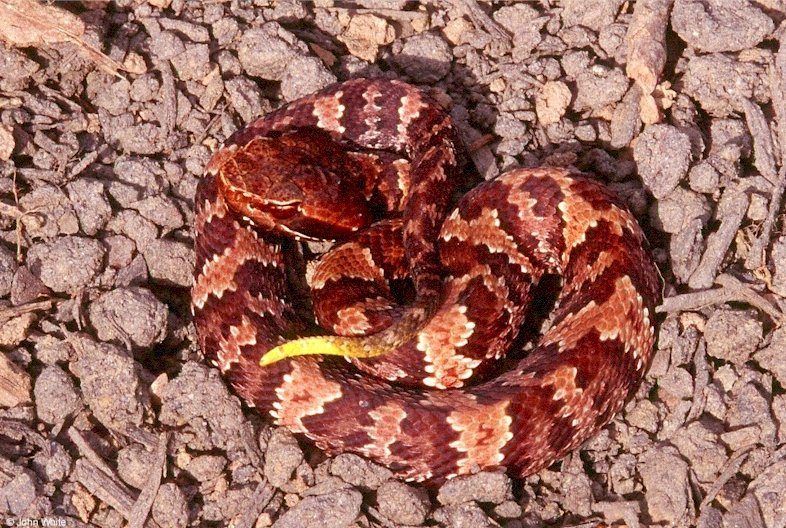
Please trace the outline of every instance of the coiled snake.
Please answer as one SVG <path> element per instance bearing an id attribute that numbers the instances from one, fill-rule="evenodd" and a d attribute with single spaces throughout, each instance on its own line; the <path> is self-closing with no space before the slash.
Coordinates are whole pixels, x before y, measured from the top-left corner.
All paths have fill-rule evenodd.
<path id="1" fill-rule="evenodd" d="M 247 403 L 294 432 L 304 434 L 327 452 L 355 452 L 386 466 L 402 479 L 435 482 L 480 469 L 506 468 L 518 477 L 533 473 L 580 445 L 611 419 L 639 383 L 649 362 L 654 338 L 654 307 L 660 297 L 660 280 L 639 225 L 607 189 L 588 177 L 559 168 L 517 169 L 476 187 L 451 206 L 451 197 L 467 158 L 450 117 L 425 91 L 399 81 L 356 79 L 332 86 L 284 106 L 235 133 L 210 162 L 195 196 L 196 267 L 192 303 L 201 349 Z M 546 330 L 527 352 L 516 341 L 536 284 L 543 275 L 561 275 L 563 285 Z M 342 240 L 314 266 L 309 280 L 317 319 L 326 331 L 319 332 L 302 310 L 303 293 L 292 273 L 301 266 L 295 240 Z M 509 369 L 496 373 L 493 362 L 507 354 Z"/>

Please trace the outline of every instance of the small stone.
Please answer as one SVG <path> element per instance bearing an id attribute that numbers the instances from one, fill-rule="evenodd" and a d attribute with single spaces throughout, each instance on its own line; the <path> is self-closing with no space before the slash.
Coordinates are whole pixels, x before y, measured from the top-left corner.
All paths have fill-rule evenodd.
<path id="1" fill-rule="evenodd" d="M 618 11 L 624 2 L 621 0 L 611 0 L 587 3 L 581 0 L 568 0 L 562 13 L 562 17 L 566 27 L 579 26 L 586 27 L 597 32 L 615 21 Z"/>
<path id="2" fill-rule="evenodd" d="M 290 62 L 296 58 L 305 54 L 305 50 L 293 44 L 294 36 L 284 30 L 276 23 L 269 23 L 261 28 L 254 28 L 244 31 L 238 45 L 238 59 L 242 67 L 249 75 L 259 77 L 263 79 L 277 81 L 281 80 Z"/>
<path id="3" fill-rule="evenodd" d="M 207 44 L 192 44 L 184 52 L 179 54 L 171 60 L 172 65 L 179 78 L 184 81 L 192 80 L 199 81 L 210 73 L 210 64 L 209 49 Z"/>
<path id="4" fill-rule="evenodd" d="M 131 114 L 126 113 L 108 122 L 108 126 L 102 129 L 105 136 L 110 143 L 121 151 L 129 154 L 150 155 L 159 154 L 165 144 L 169 141 L 170 137 L 164 135 L 165 130 L 156 124 L 150 123 L 144 123 L 134 124 Z"/>
<path id="5" fill-rule="evenodd" d="M 70 376 L 58 366 L 48 366 L 36 378 L 33 392 L 36 406 L 36 413 L 39 419 L 48 424 L 57 424 L 62 422 L 65 418 L 79 410 L 82 406 L 81 399 Z"/>
<path id="6" fill-rule="evenodd" d="M 37 497 L 36 488 L 36 480 L 33 475 L 29 470 L 22 470 L 0 489 L 0 502 L 3 506 L 3 511 L 10 514 L 18 519 L 25 514 L 28 508 Z"/>
<path id="7" fill-rule="evenodd" d="M 285 101 L 293 101 L 315 92 L 337 81 L 336 76 L 326 68 L 322 61 L 314 57 L 299 57 L 291 62 L 282 78 L 281 85 L 281 94 Z"/>
<path id="8" fill-rule="evenodd" d="M 163 390 L 159 419 L 163 425 L 172 427 L 179 431 L 177 436 L 184 435 L 185 439 L 178 440 L 187 442 L 190 449 L 197 451 L 209 451 L 214 449 L 233 450 L 242 450 L 239 446 L 245 445 L 242 434 L 245 429 L 245 422 L 238 399 L 230 394 L 224 381 L 216 369 L 191 361 L 184 364 L 178 376 L 167 383 Z"/>
<path id="9" fill-rule="evenodd" d="M 774 429 L 770 415 L 770 404 L 771 394 L 757 383 L 751 382 L 735 384 L 731 394 L 730 403 L 726 419 L 729 428 L 733 429 L 753 425 L 759 427 L 763 432 L 767 429 L 774 433 Z"/>
<path id="10" fill-rule="evenodd" d="M 182 490 L 174 483 L 164 483 L 159 489 L 152 506 L 151 512 L 153 520 L 160 526 L 164 528 L 187 528 L 189 519 L 189 511 L 188 502 Z"/>
<path id="11" fill-rule="evenodd" d="M 114 165 L 113 170 L 115 178 L 106 182 L 106 189 L 110 196 L 124 208 L 144 197 L 165 194 L 168 190 L 164 172 L 158 163 L 149 158 L 125 157 L 117 160 Z"/>
<path id="12" fill-rule="evenodd" d="M 455 46 L 456 45 L 460 45 L 465 43 L 465 39 L 467 35 L 473 28 L 470 21 L 462 17 L 463 18 L 454 18 L 447 23 L 443 29 L 443 34 L 448 41 Z"/>
<path id="13" fill-rule="evenodd" d="M 347 46 L 347 50 L 353 55 L 368 62 L 374 62 L 377 58 L 379 47 L 390 44 L 396 38 L 395 28 L 384 18 L 369 14 L 361 14 L 351 18 L 347 27 L 338 38 L 342 42 Z"/>
<path id="14" fill-rule="evenodd" d="M 304 460 L 303 454 L 296 440 L 288 430 L 281 428 L 274 430 L 268 444 L 265 456 L 264 474 L 268 481 L 275 487 L 280 488 L 289 482 L 295 470 Z"/>
<path id="15" fill-rule="evenodd" d="M 17 269 L 12 281 L 10 296 L 12 305 L 17 306 L 29 303 L 39 298 L 51 295 L 51 290 L 45 286 L 41 280 L 30 272 L 27 267 L 23 266 Z"/>
<path id="16" fill-rule="evenodd" d="M 14 137 L 11 128 L 7 125 L 2 124 L 0 127 L 0 160 L 6 161 L 10 160 L 16 145 Z"/>
<path id="17" fill-rule="evenodd" d="M 125 80 L 121 80 L 109 85 L 108 85 L 97 94 L 93 99 L 95 105 L 106 110 L 113 115 L 119 115 L 127 112 L 130 102 L 130 83 Z"/>
<path id="18" fill-rule="evenodd" d="M 128 206 L 138 211 L 141 215 L 167 231 L 170 231 L 182 227 L 184 223 L 183 215 L 171 199 L 163 195 L 158 195 L 145 198 Z"/>
<path id="19" fill-rule="evenodd" d="M 277 521 L 273 524 L 273 528 L 298 528 L 316 526 L 332 527 L 339 528 L 350 527 L 360 514 L 362 499 L 361 493 L 355 490 L 347 489 L 324 495 L 306 497 L 279 517 Z"/>
<path id="20" fill-rule="evenodd" d="M 621 495 L 627 494 L 636 491 L 640 491 L 641 487 L 637 482 L 637 468 L 638 464 L 636 458 L 632 454 L 626 453 L 622 453 L 613 460 L 608 473 L 612 489 L 616 494 Z"/>
<path id="21" fill-rule="evenodd" d="M 182 40 L 174 33 L 170 31 L 162 31 L 152 35 L 150 43 L 150 50 L 158 59 L 166 61 L 172 59 L 186 50 Z"/>
<path id="22" fill-rule="evenodd" d="M 116 269 L 122 268 L 129 265 L 134 257 L 135 249 L 135 245 L 133 241 L 127 237 L 122 235 L 111 235 L 103 239 L 104 245 L 108 248 L 107 255 L 107 265 Z"/>
<path id="23" fill-rule="evenodd" d="M 687 173 L 691 155 L 691 146 L 688 136 L 671 125 L 658 124 L 647 126 L 639 137 L 634 147 L 634 159 L 638 165 L 639 173 L 644 183 L 654 196 L 659 199 L 668 195 L 678 184 Z"/>
<path id="24" fill-rule="evenodd" d="M 746 0 L 676 0 L 672 9 L 672 28 L 682 39 L 695 49 L 705 52 L 735 52 L 756 46 L 775 29 L 773 21 L 750 1 Z"/>
<path id="25" fill-rule="evenodd" d="M 82 178 L 69 183 L 66 188 L 74 210 L 79 220 L 79 224 L 83 233 L 89 236 L 94 236 L 105 226 L 113 211 L 105 194 L 103 184 L 98 180 Z"/>
<path id="26" fill-rule="evenodd" d="M 709 221 L 712 211 L 708 201 L 705 197 L 677 186 L 673 191 L 664 198 L 656 202 L 653 207 L 654 213 L 653 223 L 656 228 L 670 234 L 677 234 L 684 230 L 692 220 L 698 219 L 703 227 Z"/>
<path id="27" fill-rule="evenodd" d="M 659 395 L 660 399 L 665 402 L 670 408 L 674 408 L 677 404 L 676 400 L 688 400 L 692 398 L 693 394 L 693 379 L 690 373 L 682 367 L 673 366 L 663 377 L 658 380 L 660 390 Z"/>
<path id="28" fill-rule="evenodd" d="M 488 516 L 477 504 L 467 503 L 447 506 L 437 509 L 433 515 L 434 519 L 443 526 L 450 527 L 497 528 L 498 524 L 488 517 Z"/>
<path id="29" fill-rule="evenodd" d="M 759 474 L 755 478 L 748 486 L 748 494 L 754 495 L 753 506 L 760 513 L 762 521 L 760 526 L 773 527 L 780 523 L 786 507 L 786 496 L 783 492 L 786 487 L 786 462 L 782 459 L 771 463 Z M 747 520 L 741 520 L 736 526 L 742 526 Z M 735 526 L 731 524 L 724 524 L 724 526 Z"/>
<path id="30" fill-rule="evenodd" d="M 646 492 L 646 501 L 649 517 L 656 523 L 675 523 L 681 519 L 689 506 L 687 492 L 690 486 L 688 478 L 688 465 L 680 456 L 675 448 L 667 446 L 657 446 L 650 449 L 641 455 L 640 473 Z"/>
<path id="31" fill-rule="evenodd" d="M 694 219 L 686 223 L 681 231 L 673 235 L 669 243 L 669 255 L 672 265 L 672 270 L 675 276 L 681 284 L 687 283 L 699 264 L 704 250 L 704 238 L 703 234 L 704 224 L 701 219 Z"/>
<path id="32" fill-rule="evenodd" d="M 757 426 L 753 425 L 752 426 L 744 427 L 730 431 L 725 432 L 720 435 L 720 438 L 727 447 L 733 452 L 739 451 L 752 445 L 760 444 L 762 441 L 761 429 Z"/>
<path id="33" fill-rule="evenodd" d="M 193 280 L 194 251 L 191 246 L 183 242 L 165 239 L 157 239 L 149 242 L 142 248 L 145 260 L 151 277 L 156 280 L 165 283 L 183 287 L 191 287 Z"/>
<path id="34" fill-rule="evenodd" d="M 748 312 L 721 309 L 714 312 L 708 320 L 704 331 L 707 344 L 707 354 L 712 357 L 725 360 L 737 365 L 741 365 L 748 361 L 757 348 L 762 339 L 763 331 L 762 323 L 755 315 Z"/>
<path id="35" fill-rule="evenodd" d="M 416 526 L 424 523 L 430 508 L 430 503 L 428 495 L 424 489 L 414 487 L 398 481 L 388 481 L 381 485 L 377 491 L 377 501 L 381 513 L 389 520 L 397 524 Z"/>
<path id="36" fill-rule="evenodd" d="M 3 75 L 0 79 L 0 89 L 6 92 L 22 91 L 27 87 L 31 80 L 31 75 L 40 69 L 39 64 L 11 46 L 4 42 L 0 44 L 0 70 L 3 71 Z"/>
<path id="37" fill-rule="evenodd" d="M 393 477 L 391 471 L 356 455 L 352 454 L 340 454 L 332 460 L 330 467 L 330 472 L 334 475 L 339 477 L 346 482 L 355 486 L 370 489 L 376 489 L 383 483 Z"/>
<path id="38" fill-rule="evenodd" d="M 232 107 L 236 110 L 244 122 L 249 122 L 270 110 L 268 104 L 263 97 L 259 89 L 251 80 L 244 78 L 235 78 L 227 80 L 224 84 Z"/>
<path id="39" fill-rule="evenodd" d="M 117 454 L 117 468 L 118 474 L 123 481 L 129 485 L 137 489 L 143 489 L 150 475 L 150 471 L 155 463 L 155 454 L 147 449 L 142 445 L 137 443 L 133 443 L 120 449 Z"/>
<path id="40" fill-rule="evenodd" d="M 500 504 L 512 496 L 512 484 L 510 479 L 505 473 L 481 472 L 474 475 L 458 477 L 449 480 L 440 488 L 437 499 L 442 505 L 454 505 L 472 501 Z"/>
<path id="41" fill-rule="evenodd" d="M 495 506 L 494 510 L 494 514 L 499 517 L 505 519 L 515 519 L 521 517 L 523 511 L 521 506 L 517 502 L 513 500 L 508 500 L 499 505 Z"/>
<path id="42" fill-rule="evenodd" d="M 96 330 L 99 339 L 106 341 L 117 341 L 142 348 L 147 348 L 162 341 L 166 335 L 168 312 L 167 307 L 148 290 L 140 287 L 129 288 L 118 288 L 103 294 L 90 305 L 89 312 L 90 322 Z"/>
<path id="43" fill-rule="evenodd" d="M 83 337 L 79 342 L 85 354 L 76 361 L 70 364 L 71 371 L 79 378 L 83 399 L 90 408 L 97 420 L 111 430 L 124 431 L 128 425 L 141 426 L 144 416 L 151 407 L 145 385 L 139 377 L 139 366 L 126 354 L 120 349 L 108 343 L 98 343 Z"/>
<path id="44" fill-rule="evenodd" d="M 786 387 L 786 362 L 783 358 L 784 350 L 786 350 L 786 327 L 782 326 L 773 331 L 769 345 L 756 352 L 753 358 L 762 368 L 768 370 L 777 379 L 781 386 Z"/>
<path id="45" fill-rule="evenodd" d="M 237 20 L 230 18 L 221 18 L 213 24 L 213 36 L 217 44 L 221 47 L 225 47 L 233 41 L 240 33 L 240 28 Z"/>
<path id="46" fill-rule="evenodd" d="M 159 82 L 153 74 L 147 74 L 136 79 L 131 83 L 130 92 L 130 99 L 137 102 L 147 102 L 155 99 L 159 93 L 160 87 Z"/>
<path id="47" fill-rule="evenodd" d="M 15 347 L 22 343 L 30 334 L 30 330 L 33 324 L 37 319 L 35 314 L 31 313 L 25 313 L 4 321 L 0 327 L 0 348 L 6 349 Z"/>
<path id="48" fill-rule="evenodd" d="M 38 466 L 37 473 L 48 481 L 58 483 L 64 480 L 69 474 L 73 463 L 73 459 L 62 445 L 56 442 L 51 442 L 47 450 L 40 451 L 35 455 L 34 466 Z"/>
<path id="49" fill-rule="evenodd" d="M 29 236 L 34 238 L 51 239 L 61 234 L 71 235 L 77 233 L 79 229 L 79 222 L 70 201 L 63 191 L 55 186 L 43 185 L 21 196 L 19 203 L 21 209 L 32 213 L 21 218 L 21 222 Z"/>
<path id="50" fill-rule="evenodd" d="M 143 255 L 137 254 L 129 264 L 118 270 L 115 279 L 114 284 L 119 287 L 140 286 L 146 284 L 149 278 L 148 271 Z"/>
<path id="51" fill-rule="evenodd" d="M 106 230 L 115 233 L 124 235 L 133 240 L 139 250 L 145 251 L 147 245 L 157 240 L 158 235 L 158 231 L 155 224 L 143 217 L 136 211 L 129 209 L 124 209 L 112 217 L 107 223 Z"/>
<path id="52" fill-rule="evenodd" d="M 433 83 L 443 78 L 450 70 L 453 58 L 447 43 L 437 35 L 429 33 L 422 33 L 407 39 L 400 53 L 393 58 L 399 66 L 412 78 L 421 83 Z"/>
<path id="53" fill-rule="evenodd" d="M 0 246 L 0 297 L 7 297 L 11 292 L 13 279 L 18 267 L 14 254 L 3 246 Z"/>
<path id="54" fill-rule="evenodd" d="M 660 420 L 659 419 L 657 406 L 649 400 L 644 399 L 637 402 L 634 407 L 625 413 L 625 419 L 630 425 L 651 433 L 657 432 Z"/>
<path id="55" fill-rule="evenodd" d="M 677 430 L 670 440 L 679 450 L 682 455 L 688 460 L 694 473 L 700 482 L 709 483 L 714 481 L 723 467 L 727 459 L 726 450 L 720 441 L 718 434 L 707 425 L 699 421 L 688 424 L 686 427 Z"/>
<path id="56" fill-rule="evenodd" d="M 746 214 L 747 218 L 754 222 L 762 222 L 768 217 L 768 200 L 766 197 L 756 193 L 752 193 L 750 197 L 751 199 L 748 210 Z"/>
<path id="57" fill-rule="evenodd" d="M 199 482 L 205 484 L 212 483 L 221 476 L 226 465 L 226 458 L 216 455 L 200 455 L 190 460 L 184 469 Z"/>
<path id="58" fill-rule="evenodd" d="M 536 98 L 535 107 L 538 118 L 542 125 L 546 125 L 558 122 L 564 115 L 571 101 L 572 95 L 568 86 L 564 83 L 560 81 L 547 81 L 543 86 L 541 92 Z"/>
<path id="59" fill-rule="evenodd" d="M 723 54 L 697 55 L 689 60 L 683 78 L 683 89 L 685 93 L 698 102 L 704 110 L 714 117 L 728 117 L 735 112 L 744 113 L 741 101 L 745 99 L 751 99 L 759 103 L 765 103 L 769 97 L 765 82 L 766 74 L 762 66 L 751 62 L 739 61 Z"/>
<path id="60" fill-rule="evenodd" d="M 527 136 L 528 130 L 526 124 L 507 113 L 504 113 L 499 115 L 494 127 L 494 133 L 503 138 L 517 140 Z"/>
<path id="61" fill-rule="evenodd" d="M 577 111 L 589 110 L 598 111 L 621 100 L 628 89 L 628 80 L 625 73 L 621 69 L 604 67 L 595 65 L 580 72 L 576 78 L 576 95 L 573 105 Z"/>
<path id="62" fill-rule="evenodd" d="M 99 241 L 92 239 L 74 236 L 65 236 L 47 244 L 41 243 L 33 245 L 28 251 L 27 262 L 31 272 L 41 280 L 46 286 L 59 293 L 73 293 L 87 286 L 98 274 L 102 268 L 105 250 Z"/>
<path id="63" fill-rule="evenodd" d="M 689 173 L 689 185 L 694 191 L 709 194 L 720 190 L 719 187 L 720 177 L 714 166 L 709 161 L 705 160 L 692 167 Z"/>

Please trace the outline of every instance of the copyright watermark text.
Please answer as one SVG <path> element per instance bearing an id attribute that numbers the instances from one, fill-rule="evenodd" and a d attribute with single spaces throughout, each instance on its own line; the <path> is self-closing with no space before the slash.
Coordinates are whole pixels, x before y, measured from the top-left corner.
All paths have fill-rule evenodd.
<path id="1" fill-rule="evenodd" d="M 8 517 L 4 519 L 3 525 L 7 527 L 13 527 L 17 528 L 22 527 L 51 527 L 56 528 L 69 526 L 66 518 L 60 517 L 29 517 Z"/>

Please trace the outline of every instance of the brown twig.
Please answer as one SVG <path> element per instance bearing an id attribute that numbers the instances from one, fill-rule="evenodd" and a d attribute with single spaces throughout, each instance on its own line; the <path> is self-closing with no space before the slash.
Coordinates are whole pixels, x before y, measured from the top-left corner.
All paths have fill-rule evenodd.
<path id="1" fill-rule="evenodd" d="M 707 492 L 699 507 L 699 512 L 703 511 L 712 502 L 728 480 L 734 476 L 745 461 L 752 450 L 755 446 L 748 446 L 739 452 L 727 462 L 723 470 Z"/>
<path id="2" fill-rule="evenodd" d="M 143 528 L 150 512 L 151 507 L 160 487 L 162 478 L 166 468 L 166 457 L 167 453 L 168 437 L 166 433 L 162 433 L 159 438 L 159 441 L 154 454 L 154 465 L 149 476 L 129 513 L 127 528 Z"/>
<path id="3" fill-rule="evenodd" d="M 706 288 L 712 285 L 721 264 L 743 220 L 749 204 L 749 198 L 746 193 L 734 188 L 728 188 L 723 192 L 718 208 L 718 215 L 721 219 L 721 224 L 717 230 L 708 237 L 705 251 L 701 258 L 699 265 L 691 275 L 688 282 L 689 286 L 694 289 Z"/>
<path id="4" fill-rule="evenodd" d="M 465 13 L 471 20 L 475 26 L 482 29 L 494 37 L 508 43 L 510 40 L 510 35 L 498 24 L 491 18 L 480 8 L 475 0 L 449 0 L 454 6 Z"/>
<path id="5" fill-rule="evenodd" d="M 707 306 L 735 301 L 747 303 L 767 314 L 775 322 L 779 325 L 786 324 L 786 316 L 768 301 L 748 286 L 728 274 L 723 274 L 717 277 L 716 282 L 722 288 L 710 289 L 665 298 L 661 305 L 656 308 L 656 312 L 662 313 L 667 312 L 674 312 L 699 309 Z"/>
<path id="6" fill-rule="evenodd" d="M 51 299 L 46 299 L 48 300 L 37 301 L 16 306 L 4 308 L 0 309 L 0 323 L 1 323 L 23 314 L 35 311 L 51 309 L 55 301 Z"/>
<path id="7" fill-rule="evenodd" d="M 636 2 L 630 25 L 626 35 L 627 53 L 626 74 L 641 87 L 642 95 L 649 95 L 654 91 L 666 62 L 665 34 L 669 18 L 669 13 L 673 0 L 649 0 Z"/>
<path id="8" fill-rule="evenodd" d="M 764 117 L 755 105 L 749 104 L 744 106 L 749 127 L 755 140 L 756 166 L 761 172 L 764 177 L 773 182 L 774 186 L 770 200 L 767 217 L 762 226 L 760 235 L 754 242 L 745 263 L 746 268 L 751 269 L 761 268 L 766 260 L 765 253 L 770 242 L 777 215 L 781 207 L 786 185 L 786 78 L 786 42 L 781 42 L 780 48 L 775 58 L 775 63 L 770 72 L 770 83 L 771 97 L 778 123 L 777 132 L 781 150 L 780 154 L 781 168 L 776 177 L 775 173 L 774 150 L 766 122 L 760 123 Z M 759 132 L 760 129 L 767 130 L 767 133 Z"/>

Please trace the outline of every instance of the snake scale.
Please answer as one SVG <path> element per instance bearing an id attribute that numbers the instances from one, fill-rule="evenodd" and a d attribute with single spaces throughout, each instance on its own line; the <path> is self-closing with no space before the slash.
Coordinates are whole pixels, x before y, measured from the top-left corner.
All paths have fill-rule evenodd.
<path id="1" fill-rule="evenodd" d="M 466 167 L 467 155 L 449 115 L 426 91 L 398 80 L 356 79 L 331 86 L 279 108 L 235 133 L 211 159 L 194 200 L 196 261 L 192 303 L 199 342 L 207 360 L 215 364 L 246 403 L 330 453 L 354 452 L 386 466 L 402 479 L 436 483 L 481 469 L 504 468 L 516 476 L 528 475 L 552 463 L 587 440 L 611 419 L 638 385 L 648 365 L 654 341 L 654 307 L 660 299 L 661 282 L 640 226 L 609 190 L 589 177 L 560 168 L 516 169 L 479 185 L 452 204 L 451 197 Z M 527 350 L 517 340 L 539 279 L 559 275 L 562 283 L 548 326 Z M 304 310 L 303 278 L 293 277 L 304 266 L 298 241 L 337 240 L 338 244 L 311 267 L 308 282 L 320 331 Z"/>

